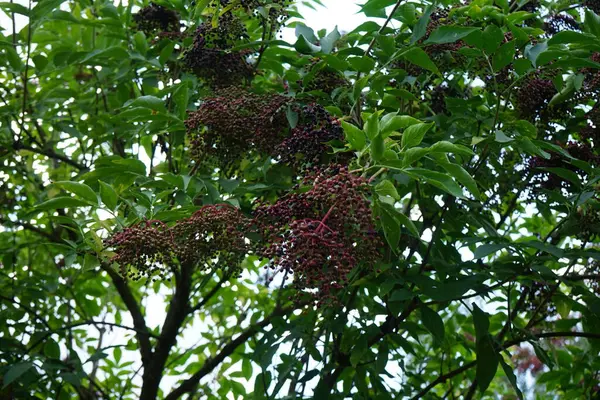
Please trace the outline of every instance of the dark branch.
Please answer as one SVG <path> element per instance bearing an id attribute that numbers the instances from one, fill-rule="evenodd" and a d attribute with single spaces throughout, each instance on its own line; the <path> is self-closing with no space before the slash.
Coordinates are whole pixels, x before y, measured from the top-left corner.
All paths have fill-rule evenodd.
<path id="1" fill-rule="evenodd" d="M 436 386 L 468 370 L 476 365 L 476 361 L 472 361 L 450 372 L 439 377 L 427 386 L 411 399 L 414 400 L 421 399 L 432 389 Z M 600 333 L 580 332 L 548 332 L 544 333 L 532 335 L 531 338 L 535 339 L 559 337 L 580 337 L 589 339 L 600 340 Z M 501 348 L 503 350 L 531 339 L 529 338 L 520 338 L 505 343 Z"/>
<path id="2" fill-rule="evenodd" d="M 88 167 L 73 160 L 66 156 L 59 154 L 54 151 L 50 149 L 44 149 L 36 148 L 17 142 L 13 146 L 15 150 L 25 150 L 49 157 L 50 158 L 61 161 L 78 169 L 83 171 L 88 170 Z"/>
<path id="3" fill-rule="evenodd" d="M 152 357 L 152 347 L 150 341 L 151 335 L 146 324 L 145 320 L 139 305 L 126 282 L 121 276 L 108 265 L 102 262 L 101 266 L 103 270 L 107 272 L 125 305 L 131 315 L 139 346 L 143 365 L 148 365 Z"/>
<path id="4" fill-rule="evenodd" d="M 171 300 L 158 342 L 153 355 L 151 362 L 145 366 L 143 376 L 143 384 L 140 397 L 140 400 L 152 400 L 156 399 L 163 374 L 165 365 L 172 348 L 176 343 L 178 334 L 181 327 L 184 323 L 189 311 L 189 301 L 191 290 L 191 286 L 193 269 L 193 265 L 182 265 L 180 276 L 176 276 L 176 283 L 175 292 Z"/>
<path id="5" fill-rule="evenodd" d="M 16 221 L 12 221 L 6 218 L 0 217 L 0 223 L 7 225 L 20 226 L 27 230 L 38 234 L 47 238 L 53 242 L 58 242 L 58 237 L 54 234 L 45 231 L 31 224 L 26 222 Z"/>

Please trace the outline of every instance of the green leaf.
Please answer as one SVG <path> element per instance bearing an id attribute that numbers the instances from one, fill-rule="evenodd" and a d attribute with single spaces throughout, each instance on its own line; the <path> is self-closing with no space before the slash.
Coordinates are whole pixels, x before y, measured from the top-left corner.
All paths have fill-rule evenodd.
<path id="1" fill-rule="evenodd" d="M 381 344 L 378 348 L 378 351 L 376 363 L 376 370 L 380 373 L 384 373 L 386 370 L 387 362 L 388 364 L 389 350 L 388 345 L 386 340 L 383 340 Z"/>
<path id="2" fill-rule="evenodd" d="M 134 36 L 134 41 L 136 50 L 143 56 L 145 56 L 147 52 L 148 48 L 147 40 L 145 35 L 143 31 L 138 31 Z"/>
<path id="3" fill-rule="evenodd" d="M 85 271 L 92 271 L 96 269 L 100 264 L 100 263 L 97 257 L 92 254 L 88 253 L 87 252 L 84 256 L 83 269 Z M 101 250 L 101 245 L 100 247 L 95 250 Z"/>
<path id="4" fill-rule="evenodd" d="M 288 106 L 286 110 L 286 117 L 291 129 L 293 129 L 297 126 L 299 118 L 299 114 L 290 107 L 292 106 Z"/>
<path id="5" fill-rule="evenodd" d="M 385 151 L 385 144 L 384 139 L 381 134 L 377 134 L 372 140 L 371 142 L 371 146 L 370 150 L 371 156 L 374 161 L 378 161 L 382 158 Z"/>
<path id="6" fill-rule="evenodd" d="M 437 74 L 440 74 L 438 67 L 435 64 L 430 58 L 428 54 L 422 49 L 418 47 L 413 47 L 403 54 L 404 59 L 405 59 L 411 63 Z"/>
<path id="7" fill-rule="evenodd" d="M 535 353 L 539 360 L 551 369 L 553 368 L 555 364 L 551 357 L 548 354 L 538 343 L 534 342 L 530 342 L 534 348 Z"/>
<path id="8" fill-rule="evenodd" d="M 83 201 L 72 197 L 56 197 L 40 204 L 35 207 L 36 211 L 52 210 L 59 209 L 63 209 L 75 208 L 85 206 L 91 206 L 87 201 Z"/>
<path id="9" fill-rule="evenodd" d="M 305 35 L 300 35 L 297 40 L 294 46 L 294 47 L 299 53 L 304 54 L 313 54 L 318 52 L 322 49 L 320 47 L 313 44 L 308 41 L 304 36 Z"/>
<path id="10" fill-rule="evenodd" d="M 403 226 L 405 226 L 411 233 L 414 237 L 419 238 L 420 236 L 418 231 L 412 220 L 407 216 L 403 213 L 398 210 L 396 210 L 395 216 Z"/>
<path id="11" fill-rule="evenodd" d="M 332 32 L 331 32 L 320 40 L 321 50 L 322 52 L 326 54 L 330 54 L 334 48 L 336 42 L 340 39 L 341 35 L 338 30 L 337 25 L 333 30 Z"/>
<path id="12" fill-rule="evenodd" d="M 114 348 L 113 352 L 116 363 L 119 364 L 122 356 L 122 350 L 120 346 L 118 346 Z"/>
<path id="13" fill-rule="evenodd" d="M 446 26 L 442 26 L 435 30 L 424 43 L 429 44 L 442 44 L 455 42 L 475 32 L 480 30 L 480 28 L 471 27 L 467 27 L 452 25 L 448 25 Z"/>
<path id="14" fill-rule="evenodd" d="M 430 20 L 430 16 L 437 7 L 437 4 L 430 4 L 424 11 L 422 15 L 418 20 L 414 27 L 410 42 L 412 44 L 416 42 L 422 38 L 426 34 L 428 25 Z"/>
<path id="15" fill-rule="evenodd" d="M 477 304 L 473 303 L 473 320 L 476 332 L 477 337 L 485 337 L 489 332 L 489 318 L 488 314 L 483 311 L 479 308 Z"/>
<path id="16" fill-rule="evenodd" d="M 402 167 L 407 167 L 411 165 L 418 160 L 424 157 L 430 153 L 430 149 L 426 148 L 415 147 L 406 150 L 401 153 L 402 159 Z"/>
<path id="17" fill-rule="evenodd" d="M 382 196 L 389 196 L 395 199 L 395 200 L 399 200 L 400 198 L 396 189 L 393 183 L 387 179 L 380 182 L 380 183 L 376 185 L 375 190 L 376 193 Z"/>
<path id="18" fill-rule="evenodd" d="M 507 247 L 507 244 L 503 243 L 491 243 L 489 244 L 484 244 L 478 247 L 474 252 L 474 258 L 476 259 L 480 259 L 494 253 Z"/>
<path id="19" fill-rule="evenodd" d="M 432 153 L 439 153 L 437 152 L 446 153 L 452 153 L 470 156 L 474 155 L 474 152 L 466 146 L 456 144 L 446 141 L 438 141 L 428 149 Z"/>
<path id="20" fill-rule="evenodd" d="M 588 8 L 585 8 L 585 16 L 584 29 L 598 38 L 600 38 L 600 18 L 595 12 Z"/>
<path id="21" fill-rule="evenodd" d="M 171 56 L 173 52 L 175 47 L 175 43 L 173 42 L 169 42 L 164 46 L 160 52 L 158 59 L 160 64 L 164 66 L 166 62 Z"/>
<path id="22" fill-rule="evenodd" d="M 49 337 L 44 345 L 44 354 L 48 357 L 54 359 L 60 359 L 61 354 L 60 349 L 60 348 L 57 342 L 50 338 Z"/>
<path id="23" fill-rule="evenodd" d="M 437 171 L 433 171 L 421 168 L 412 168 L 404 170 L 406 174 L 415 178 L 423 178 L 427 183 L 437 187 L 458 198 L 464 199 L 464 196 L 462 190 L 458 184 L 450 177 Z"/>
<path id="24" fill-rule="evenodd" d="M 380 132 L 380 125 L 378 117 L 379 117 L 378 113 L 374 111 L 369 117 L 363 127 L 366 134 L 369 139 L 373 140 Z"/>
<path id="25" fill-rule="evenodd" d="M 177 88 L 173 93 L 173 100 L 175 104 L 178 115 L 181 120 L 185 119 L 187 114 L 187 109 L 189 98 L 189 91 L 187 83 L 183 81 Z"/>
<path id="26" fill-rule="evenodd" d="M 380 121 L 380 132 L 384 135 L 387 133 L 404 129 L 412 125 L 421 123 L 421 121 L 413 117 L 406 115 L 402 115 L 398 116 L 396 112 L 392 113 L 389 113 L 383 116 Z"/>
<path id="27" fill-rule="evenodd" d="M 400 238 L 400 225 L 398 221 L 395 217 L 395 211 L 391 205 L 384 203 L 378 202 L 379 207 L 378 208 L 380 219 L 384 232 L 385 237 L 392 251 L 396 252 L 397 250 Z"/>
<path id="28" fill-rule="evenodd" d="M 2 9 L 6 14 L 9 18 L 11 13 L 20 14 L 25 16 L 29 16 L 29 9 L 20 4 L 7 2 L 0 2 L 0 9 Z"/>
<path id="29" fill-rule="evenodd" d="M 243 375 L 245 379 L 249 380 L 252 376 L 253 371 L 252 364 L 250 360 L 246 358 L 244 358 L 242 362 L 242 375 Z"/>
<path id="30" fill-rule="evenodd" d="M 102 201 L 109 209 L 114 211 L 117 206 L 118 197 L 116 192 L 113 187 L 108 184 L 104 183 L 103 181 L 99 181 L 100 190 L 100 194 Z"/>
<path id="31" fill-rule="evenodd" d="M 57 186 L 67 191 L 72 193 L 81 198 L 89 201 L 93 203 L 98 203 L 98 198 L 96 194 L 89 186 L 85 184 L 72 181 L 59 181 L 52 184 Z"/>
<path id="32" fill-rule="evenodd" d="M 151 95 L 144 95 L 146 96 L 141 96 L 130 102 L 126 103 L 126 107 L 127 106 L 131 108 L 138 107 L 150 109 L 156 111 L 166 112 L 165 104 L 163 100 Z"/>
<path id="33" fill-rule="evenodd" d="M 494 71 L 497 72 L 504 68 L 512 62 L 514 58 L 516 49 L 515 50 L 515 46 L 516 40 L 512 40 L 502 45 L 494 55 L 492 63 Z"/>
<path id="34" fill-rule="evenodd" d="M 512 368 L 500 357 L 499 360 L 502 367 L 508 379 L 515 391 L 519 399 L 522 400 L 524 399 L 523 395 L 521 391 L 518 386 L 516 377 Z"/>
<path id="35" fill-rule="evenodd" d="M 433 123 L 421 123 L 412 125 L 405 129 L 402 135 L 401 145 L 403 149 L 414 147 L 420 144 L 424 137 L 426 133 L 433 125 Z"/>
<path id="36" fill-rule="evenodd" d="M 581 33 L 573 31 L 563 31 L 554 35 L 549 39 L 547 43 L 548 45 L 569 44 L 576 44 L 587 45 L 589 44 L 596 45 L 600 44 L 597 37 L 593 35 L 585 33 Z"/>
<path id="37" fill-rule="evenodd" d="M 476 333 L 476 344 L 477 364 L 476 375 L 479 387 L 482 393 L 488 388 L 497 371 L 499 361 L 499 357 L 494 347 L 493 341 L 489 333 L 489 316 L 479 308 L 477 304 L 473 304 L 473 317 Z"/>
<path id="38" fill-rule="evenodd" d="M 498 129 L 495 133 L 495 141 L 501 143 L 505 143 L 513 141 L 514 139 L 511 138 L 506 135 L 503 131 L 499 130 Z"/>
<path id="39" fill-rule="evenodd" d="M 377 43 L 378 43 L 380 47 L 388 57 L 393 55 L 396 49 L 396 46 L 394 37 L 390 35 L 378 35 L 377 38 Z"/>
<path id="40" fill-rule="evenodd" d="M 355 126 L 344 121 L 341 121 L 341 124 L 344 130 L 346 139 L 350 144 L 352 149 L 359 151 L 363 149 L 366 145 L 366 134 L 362 130 Z"/>
<path id="41" fill-rule="evenodd" d="M 445 336 L 445 332 L 444 323 L 441 317 L 434 310 L 424 305 L 420 307 L 421 312 L 421 316 L 424 327 L 432 334 L 434 338 L 434 342 L 438 347 L 442 345 Z"/>
<path id="42" fill-rule="evenodd" d="M 465 186 L 477 199 L 481 199 L 481 194 L 473 177 L 461 166 L 457 164 L 449 163 L 441 163 L 442 167 L 459 182 Z"/>
<path id="43" fill-rule="evenodd" d="M 11 67 L 14 71 L 19 72 L 23 70 L 24 69 L 24 65 L 16 51 L 11 47 L 9 46 L 4 46 L 3 49 L 6 53 L 7 58 L 9 63 Z"/>
<path id="44" fill-rule="evenodd" d="M 367 74 L 371 72 L 375 66 L 375 61 L 371 58 L 367 56 L 361 56 L 359 57 L 352 57 L 347 59 L 352 68 L 357 71 Z"/>
<path id="45" fill-rule="evenodd" d="M 315 43 L 319 40 L 318 39 L 314 33 L 314 30 L 307 26 L 301 23 L 298 23 L 295 28 L 295 34 L 298 39 L 302 36 L 311 43 Z"/>
<path id="46" fill-rule="evenodd" d="M 26 362 L 22 362 L 12 365 L 5 374 L 3 378 L 3 389 L 15 381 L 23 375 L 33 367 L 33 363 L 28 361 Z"/>

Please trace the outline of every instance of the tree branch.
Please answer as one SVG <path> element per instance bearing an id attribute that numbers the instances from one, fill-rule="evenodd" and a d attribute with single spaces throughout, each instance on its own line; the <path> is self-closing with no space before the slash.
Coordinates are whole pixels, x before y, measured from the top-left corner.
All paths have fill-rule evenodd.
<path id="1" fill-rule="evenodd" d="M 78 169 L 83 171 L 88 170 L 88 167 L 73 160 L 63 155 L 57 153 L 50 149 L 40 149 L 36 148 L 23 144 L 19 142 L 15 142 L 12 147 L 16 150 L 25 150 L 49 157 L 50 158 L 61 161 Z"/>
<path id="2" fill-rule="evenodd" d="M 233 353 L 236 349 L 257 333 L 263 328 L 268 325 L 277 317 L 285 316 L 297 307 L 291 306 L 286 308 L 280 308 L 276 309 L 268 316 L 261 321 L 249 327 L 237 337 L 225 345 L 219 353 L 205 361 L 203 367 L 185 381 L 178 387 L 165 397 L 165 400 L 174 400 L 179 399 L 184 394 L 193 392 L 201 379 L 207 375 L 223 361 L 227 357 Z"/>
<path id="3" fill-rule="evenodd" d="M 415 400 L 423 398 L 428 392 L 436 386 L 468 370 L 476 365 L 476 361 L 472 361 L 450 372 L 439 377 L 428 385 L 416 395 L 411 398 L 411 400 Z M 580 337 L 589 339 L 600 340 L 600 333 L 580 332 L 548 332 L 532 335 L 532 338 L 540 339 L 542 338 L 565 337 Z M 531 339 L 529 338 L 522 338 L 509 341 L 502 345 L 502 351 L 508 348 Z"/>
<path id="4" fill-rule="evenodd" d="M 107 272 L 125 305 L 131 315 L 136 333 L 136 337 L 138 342 L 143 365 L 149 365 L 150 361 L 152 358 L 152 347 L 150 341 L 151 335 L 149 331 L 139 305 L 137 301 L 134 297 L 129 287 L 123 278 L 106 263 L 102 263 L 101 268 Z"/>
<path id="5" fill-rule="evenodd" d="M 23 227 L 25 229 L 38 234 L 47 238 L 53 242 L 57 242 L 58 239 L 55 235 L 45 231 L 31 224 L 26 222 L 16 221 L 12 221 L 6 218 L 0 217 L 0 223 L 7 225 L 14 225 Z"/>
<path id="6" fill-rule="evenodd" d="M 151 362 L 144 367 L 143 382 L 140 398 L 140 400 L 152 400 L 156 399 L 163 374 L 165 365 L 172 348 L 176 343 L 179 330 L 185 321 L 185 319 L 189 312 L 189 304 L 193 269 L 193 265 L 182 265 L 180 276 L 176 276 L 176 283 L 175 292 L 171 300 L 158 342 L 153 355 Z"/>

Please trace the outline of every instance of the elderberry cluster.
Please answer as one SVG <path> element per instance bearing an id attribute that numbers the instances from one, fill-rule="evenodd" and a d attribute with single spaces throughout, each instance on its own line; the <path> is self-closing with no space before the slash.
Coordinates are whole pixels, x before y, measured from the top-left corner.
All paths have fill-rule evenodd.
<path id="1" fill-rule="evenodd" d="M 580 138 L 588 142 L 591 142 L 594 147 L 598 147 L 600 144 L 600 107 L 594 106 L 586 115 L 587 126 L 581 130 L 579 134 Z"/>
<path id="2" fill-rule="evenodd" d="M 586 269 L 586 274 L 591 275 L 595 275 L 595 277 L 591 279 L 586 280 L 586 283 L 589 287 L 596 295 L 600 296 L 600 262 L 594 260 Z"/>
<path id="3" fill-rule="evenodd" d="M 445 62 L 447 63 L 447 59 L 442 56 L 449 52 L 455 53 L 456 52 L 466 45 L 462 40 L 450 43 L 434 44 L 427 45 L 424 49 L 433 60 L 439 65 Z M 425 34 L 421 41 L 423 42 L 427 40 L 434 31 L 443 26 L 451 24 L 449 10 L 438 10 L 431 14 L 429 24 L 427 25 Z"/>
<path id="4" fill-rule="evenodd" d="M 275 94 L 255 94 L 240 88 L 230 87 L 216 92 L 214 97 L 205 99 L 197 111 L 189 113 L 186 125 L 191 146 L 191 157 L 198 163 L 208 162 L 212 158 L 217 160 L 226 173 L 236 166 L 243 157 L 253 148 L 270 155 L 286 135 L 286 131 L 289 127 L 285 113 L 285 105 L 289 103 L 289 98 Z"/>
<path id="5" fill-rule="evenodd" d="M 120 267 L 120 271 L 123 276 L 133 280 L 139 280 L 143 275 L 151 277 L 157 274 L 164 278 L 166 272 L 165 267 L 169 268 L 174 266 L 173 253 L 173 239 L 167 226 L 158 221 L 145 221 L 135 225 L 124 229 L 105 241 L 106 246 L 113 247 L 116 254 L 111 258 L 111 262 L 117 263 Z"/>
<path id="6" fill-rule="evenodd" d="M 248 246 L 245 241 L 245 235 L 249 228 L 248 221 L 238 209 L 228 204 L 205 205 L 190 217 L 177 223 L 172 229 L 175 245 L 175 251 L 181 263 L 195 265 L 202 269 L 207 269 L 217 262 L 225 270 L 231 272 L 239 272 L 239 266 L 248 251 Z"/>
<path id="7" fill-rule="evenodd" d="M 183 57 L 183 63 L 185 68 L 204 80 L 215 88 L 238 84 L 252 77 L 253 73 L 252 67 L 247 61 L 249 51 L 237 51 L 231 50 L 237 41 L 248 38 L 245 27 L 239 19 L 229 11 L 219 17 L 217 26 L 213 26 L 211 21 L 205 22 L 198 27 L 194 35 L 194 40 L 191 47 L 186 50 Z"/>
<path id="8" fill-rule="evenodd" d="M 575 216 L 577 223 L 578 230 L 577 233 L 577 237 L 582 240 L 587 241 L 594 239 L 600 234 L 600 204 L 595 200 L 591 200 L 579 207 L 577 209 Z"/>
<path id="9" fill-rule="evenodd" d="M 600 0 L 584 0 L 582 4 L 585 7 L 593 11 L 594 13 L 599 14 L 600 14 Z"/>
<path id="10" fill-rule="evenodd" d="M 549 159 L 538 156 L 532 157 L 529 161 L 529 166 L 533 171 L 534 175 L 531 181 L 534 187 L 550 190 L 557 189 L 565 189 L 568 191 L 572 189 L 572 183 L 556 174 L 543 170 L 539 170 L 539 168 L 560 168 L 572 171 L 576 173 L 584 173 L 582 171 L 557 152 L 551 152 Z M 600 162 L 600 158 L 593 151 L 592 147 L 588 143 L 571 141 L 562 146 L 571 156 L 578 159 L 589 163 L 594 166 Z"/>
<path id="11" fill-rule="evenodd" d="M 531 312 L 538 312 L 538 317 L 547 316 L 552 316 L 556 314 L 557 310 L 555 303 L 552 300 L 552 296 L 555 290 L 546 283 L 538 281 L 534 281 L 528 291 L 526 302 L 526 309 Z"/>
<path id="12" fill-rule="evenodd" d="M 148 35 L 152 35 L 158 32 L 174 32 L 179 33 L 181 25 L 178 13 L 155 3 L 152 3 L 148 6 L 143 8 L 132 17 L 137 27 L 137 30 L 142 31 Z"/>
<path id="13" fill-rule="evenodd" d="M 349 272 L 361 262 L 371 268 L 379 257 L 377 248 L 382 244 L 376 233 L 369 201 L 366 196 L 369 189 L 366 179 L 351 174 L 345 166 L 333 165 L 326 168 L 315 168 L 308 172 L 304 178 L 302 185 L 312 185 L 311 189 L 287 194 L 271 205 L 259 205 L 255 212 L 255 221 L 263 238 L 256 251 L 258 255 L 271 260 L 270 268 L 294 274 L 294 287 L 298 290 L 298 296 L 309 295 L 320 305 L 335 302 L 337 289 L 343 288 L 347 284 Z"/>
<path id="14" fill-rule="evenodd" d="M 284 162 L 296 167 L 301 167 L 305 165 L 311 165 L 322 164 L 327 153 L 328 147 L 327 143 L 336 140 L 341 141 L 344 137 L 344 133 L 340 123 L 328 113 L 323 106 L 316 104 L 312 104 L 302 108 L 300 113 L 302 121 L 291 131 L 290 136 L 277 146 L 274 153 Z"/>
<path id="15" fill-rule="evenodd" d="M 553 15 L 547 18 L 544 24 L 544 29 L 549 35 L 553 35 L 563 31 L 580 31 L 581 27 L 579 23 L 574 18 L 567 14 L 556 14 L 558 15 Z"/>
<path id="16" fill-rule="evenodd" d="M 146 221 L 124 229 L 105 241 L 106 245 L 114 249 L 115 254 L 110 261 L 119 264 L 121 274 L 129 279 L 138 280 L 144 276 L 166 278 L 168 271 L 174 270 L 178 264 L 204 269 L 217 265 L 224 270 L 233 273 L 239 272 L 239 265 L 248 251 L 245 236 L 249 229 L 249 222 L 238 209 L 226 204 L 206 205 L 190 217 L 179 221 L 171 228 L 159 221 Z"/>
<path id="17" fill-rule="evenodd" d="M 305 74 L 309 74 L 315 68 L 319 68 L 314 73 L 312 79 L 303 87 L 307 91 L 321 91 L 331 96 L 336 89 L 348 87 L 349 83 L 345 77 L 338 71 L 332 68 L 322 65 L 318 66 L 320 60 L 316 58 L 304 67 Z M 303 82 L 301 80 L 297 82 L 301 86 L 303 86 Z"/>
<path id="18" fill-rule="evenodd" d="M 532 120 L 539 116 L 546 111 L 547 106 L 551 99 L 557 92 L 551 79 L 538 73 L 526 81 L 524 83 L 519 89 L 516 96 L 516 106 L 519 113 L 523 118 L 527 118 Z"/>
<path id="19" fill-rule="evenodd" d="M 595 68 L 584 68 L 580 70 L 584 77 L 583 87 L 581 91 L 582 95 L 582 100 L 587 99 L 600 100 L 600 72 Z M 590 58 L 590 60 L 597 63 L 600 62 L 600 53 L 594 52 Z"/>

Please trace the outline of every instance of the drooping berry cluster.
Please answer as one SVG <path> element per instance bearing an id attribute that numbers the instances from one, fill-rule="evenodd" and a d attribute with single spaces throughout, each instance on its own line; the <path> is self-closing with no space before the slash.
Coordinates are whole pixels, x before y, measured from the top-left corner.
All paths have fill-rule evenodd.
<path id="1" fill-rule="evenodd" d="M 534 174 L 531 182 L 535 187 L 550 190 L 562 188 L 571 191 L 573 183 L 558 175 L 546 170 L 540 170 L 540 168 L 560 168 L 572 171 L 580 174 L 584 172 L 568 161 L 568 159 L 557 152 L 551 152 L 549 159 L 538 156 L 532 157 L 529 161 L 529 166 L 533 171 Z M 594 153 L 590 145 L 584 142 L 572 142 L 572 141 L 562 146 L 571 156 L 579 160 L 587 162 L 592 165 L 596 165 L 600 162 L 600 158 Z"/>
<path id="2" fill-rule="evenodd" d="M 160 5 L 152 3 L 148 6 L 143 8 L 133 16 L 133 18 L 138 30 L 142 31 L 148 35 L 153 35 L 158 32 L 179 32 L 181 27 L 180 18 L 177 12 L 168 9 Z"/>
<path id="3" fill-rule="evenodd" d="M 540 74 L 535 74 L 532 78 L 528 79 L 519 89 L 516 96 L 516 106 L 521 117 L 533 120 L 544 112 L 545 112 L 548 104 L 557 91 L 551 79 Z"/>
<path id="4" fill-rule="evenodd" d="M 330 96 L 333 94 L 336 89 L 347 87 L 349 86 L 348 80 L 338 71 L 325 65 L 321 64 L 319 59 L 314 59 L 304 67 L 305 74 L 314 73 L 309 82 L 305 85 L 304 90 L 307 91 L 321 91 Z M 298 83 L 302 86 L 304 82 L 300 81 Z"/>
<path id="5" fill-rule="evenodd" d="M 336 140 L 342 141 L 344 137 L 343 130 L 339 122 L 335 119 L 320 105 L 316 104 L 312 104 L 302 108 L 300 114 L 301 121 L 291 132 L 289 137 L 282 142 L 275 150 L 274 154 L 284 162 L 293 166 L 298 167 L 309 165 L 315 165 L 323 163 L 329 147 L 326 143 Z"/>
<path id="6" fill-rule="evenodd" d="M 600 262 L 594 260 L 586 269 L 586 274 L 591 276 L 591 278 L 585 281 L 590 290 L 596 294 L 596 295 L 600 296 Z"/>
<path id="7" fill-rule="evenodd" d="M 255 94 L 240 88 L 230 87 L 216 92 L 214 97 L 206 99 L 201 105 L 198 110 L 189 114 L 186 124 L 191 146 L 191 157 L 198 163 L 207 162 L 211 157 L 216 158 L 221 166 L 228 170 L 235 166 L 250 150 L 254 149 L 270 155 L 276 147 L 285 138 L 289 124 L 285 115 L 285 106 L 291 100 L 286 97 L 274 94 Z"/>
<path id="8" fill-rule="evenodd" d="M 371 267 L 377 259 L 380 242 L 376 233 L 369 201 L 366 196 L 368 189 L 366 180 L 350 173 L 346 167 L 336 165 L 323 169 L 313 169 L 304 177 L 303 185 L 313 185 L 308 191 L 287 194 L 272 205 L 260 205 L 255 212 L 255 220 L 260 229 L 263 239 L 257 250 L 257 254 L 271 260 L 270 267 L 275 270 L 293 273 L 295 287 L 298 291 L 298 296 L 309 295 L 321 305 L 334 301 L 336 291 L 346 285 L 350 271 L 360 263 Z"/>
<path id="9" fill-rule="evenodd" d="M 443 56 L 449 52 L 454 53 L 456 52 L 466 45 L 464 41 L 460 40 L 451 43 L 433 44 L 428 44 L 424 49 L 437 65 L 444 64 L 448 65 L 448 61 L 453 61 L 449 58 Z M 421 41 L 423 42 L 427 40 L 431 35 L 435 31 L 440 27 L 452 24 L 449 10 L 440 9 L 431 14 L 429 24 L 427 25 L 425 34 Z M 458 54 L 452 55 L 460 58 Z"/>
<path id="10" fill-rule="evenodd" d="M 159 221 L 146 221 L 124 229 L 105 241 L 106 245 L 114 249 L 115 254 L 110 261 L 119 264 L 121 275 L 136 281 L 145 276 L 150 278 L 156 276 L 163 278 L 180 264 L 202 269 L 206 269 L 217 265 L 224 270 L 233 273 L 238 272 L 240 263 L 248 251 L 245 236 L 249 228 L 249 220 L 236 208 L 227 204 L 205 205 L 189 218 L 178 221 L 174 226 L 169 227 Z"/>
<path id="11" fill-rule="evenodd" d="M 157 275 L 164 277 L 168 269 L 174 266 L 173 252 L 174 246 L 173 238 L 167 227 L 161 221 L 145 221 L 133 226 L 126 228 L 105 241 L 105 245 L 114 248 L 115 254 L 110 261 L 119 264 L 121 275 L 137 281 L 144 275 L 150 277 Z"/>
<path id="12" fill-rule="evenodd" d="M 558 15 L 553 15 L 547 18 L 544 24 L 544 29 L 549 35 L 553 35 L 560 32 L 565 31 L 580 31 L 581 27 L 579 23 L 574 18 L 569 15 L 565 14 L 556 14 Z"/>
<path id="13" fill-rule="evenodd" d="M 577 237 L 582 240 L 589 241 L 597 238 L 600 233 L 600 202 L 592 200 L 578 207 L 575 215 L 575 219 L 577 223 L 578 230 L 577 231 Z"/>
<path id="14" fill-rule="evenodd" d="M 181 263 L 195 265 L 202 269 L 208 269 L 217 263 L 225 270 L 229 272 L 238 272 L 240 263 L 248 252 L 248 246 L 245 241 L 249 226 L 248 221 L 238 209 L 228 204 L 218 204 L 214 205 L 207 205 L 198 210 L 189 218 L 178 222 L 171 230 L 175 244 L 175 252 Z"/>
<path id="15" fill-rule="evenodd" d="M 214 87 L 222 87 L 240 83 L 251 78 L 253 71 L 247 60 L 249 52 L 231 50 L 238 41 L 248 38 L 247 33 L 241 21 L 230 12 L 228 12 L 219 17 L 217 27 L 213 26 L 211 21 L 205 22 L 196 30 L 192 46 L 184 52 L 183 63 L 187 69 Z"/>
<path id="16" fill-rule="evenodd" d="M 600 14 L 600 0 L 584 0 L 582 4 L 585 7 L 593 11 L 597 14 Z"/>
<path id="17" fill-rule="evenodd" d="M 584 99 L 592 99 L 597 101 L 600 100 L 600 72 L 595 68 L 584 68 L 580 71 L 584 76 L 583 87 L 581 91 L 581 97 Z M 600 53 L 594 52 L 590 58 L 591 61 L 598 63 L 600 62 Z"/>
<path id="18" fill-rule="evenodd" d="M 546 282 L 534 281 L 528 291 L 526 303 L 526 309 L 531 312 L 536 312 L 539 319 L 548 316 L 552 316 L 556 314 L 557 310 L 555 303 L 552 301 L 552 297 L 556 290 L 547 283 Z"/>
<path id="19" fill-rule="evenodd" d="M 579 135 L 581 139 L 591 143 L 594 148 L 600 148 L 600 108 L 596 105 L 585 115 L 587 124 L 582 130 L 581 128 Z"/>

